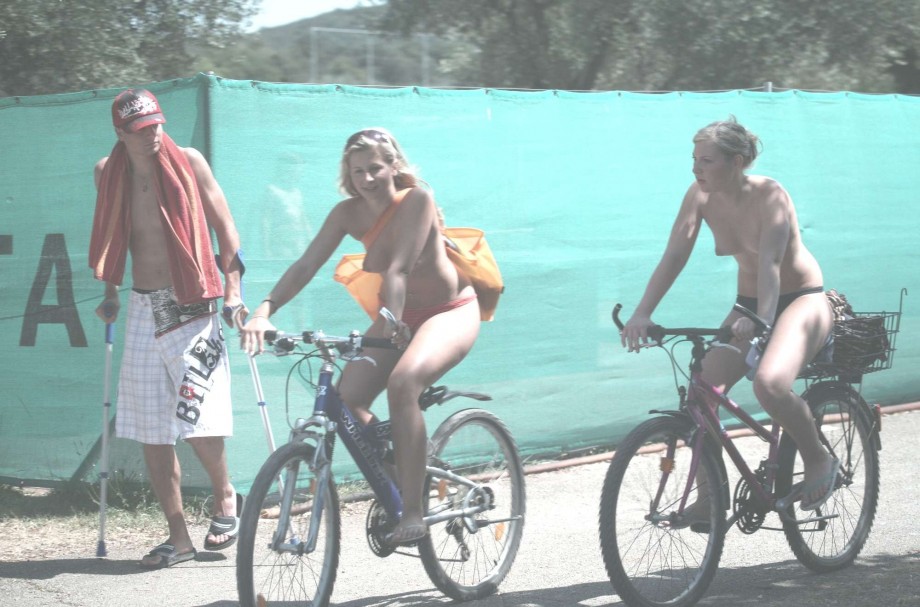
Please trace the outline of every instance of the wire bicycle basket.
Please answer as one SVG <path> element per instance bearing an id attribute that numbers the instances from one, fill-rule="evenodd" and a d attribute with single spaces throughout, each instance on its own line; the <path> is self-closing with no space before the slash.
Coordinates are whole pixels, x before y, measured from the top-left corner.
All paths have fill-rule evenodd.
<path id="1" fill-rule="evenodd" d="M 898 312 L 855 312 L 847 313 L 845 318 L 836 320 L 833 330 L 834 340 L 832 361 L 828 362 L 812 362 L 801 376 L 812 378 L 840 376 L 848 381 L 859 381 L 862 375 L 891 368 L 896 348 L 896 339 L 899 332 L 903 306 L 903 300 L 907 290 L 902 288 Z"/>

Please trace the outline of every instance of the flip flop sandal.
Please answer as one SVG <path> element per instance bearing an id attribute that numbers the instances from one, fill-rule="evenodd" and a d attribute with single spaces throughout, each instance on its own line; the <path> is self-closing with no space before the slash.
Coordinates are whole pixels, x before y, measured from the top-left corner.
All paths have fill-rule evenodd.
<path id="1" fill-rule="evenodd" d="M 840 468 L 839 464 L 839 460 L 835 457 L 832 462 L 831 469 L 825 476 L 803 488 L 801 493 L 806 494 L 810 493 L 823 486 L 827 482 L 827 490 L 818 499 L 808 502 L 803 498 L 800 506 L 801 510 L 810 511 L 816 510 L 826 503 L 836 489 L 838 472 Z"/>
<path id="2" fill-rule="evenodd" d="M 396 531 L 391 532 L 385 536 L 385 540 L 392 546 L 414 546 L 428 534 L 428 527 L 424 524 L 417 524 L 406 527 L 402 531 L 400 540 L 396 538 Z M 409 531 L 421 533 L 410 533 Z"/>
<path id="3" fill-rule="evenodd" d="M 204 549 L 211 551 L 218 551 L 223 550 L 231 546 L 236 542 L 239 531 L 239 514 L 241 514 L 244 503 L 244 497 L 237 492 L 236 497 L 237 516 L 213 516 L 204 543 Z M 229 537 L 222 542 L 213 542 L 208 538 L 212 535 L 226 535 Z"/>
<path id="4" fill-rule="evenodd" d="M 173 545 L 164 542 L 150 551 L 145 557 L 160 557 L 156 563 L 147 564 L 142 560 L 139 565 L 145 569 L 153 570 L 171 567 L 177 564 L 196 559 L 197 555 L 197 551 L 193 548 L 190 552 L 177 553 Z"/>
<path id="5" fill-rule="evenodd" d="M 700 505 L 699 502 L 695 502 L 685 509 L 680 521 L 670 523 L 668 528 L 672 530 L 678 530 L 688 528 L 695 533 L 706 534 L 710 533 L 711 529 L 711 524 L 709 516 L 710 505 Z"/>
<path id="6" fill-rule="evenodd" d="M 687 528 L 696 533 L 703 534 L 708 534 L 711 530 L 711 523 L 709 519 L 703 520 L 702 519 L 696 520 L 685 518 L 680 522 L 669 524 L 667 528 L 675 531 Z"/>

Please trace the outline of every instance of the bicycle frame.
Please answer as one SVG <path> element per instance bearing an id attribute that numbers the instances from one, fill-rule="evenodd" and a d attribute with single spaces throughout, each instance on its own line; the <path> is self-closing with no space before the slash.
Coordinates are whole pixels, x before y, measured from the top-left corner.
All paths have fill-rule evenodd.
<path id="1" fill-rule="evenodd" d="M 821 521 L 834 517 L 819 516 L 797 521 L 787 513 L 785 508 L 777 508 L 778 499 L 773 490 L 776 475 L 781 432 L 781 426 L 773 419 L 769 430 L 724 393 L 702 379 L 702 359 L 706 353 L 701 342 L 694 340 L 688 393 L 682 392 L 682 409 L 692 420 L 699 430 L 693 438 L 691 463 L 687 483 L 678 511 L 679 516 L 683 514 L 698 468 L 704 442 L 708 432 L 715 436 L 756 498 L 769 509 L 777 512 L 783 521 L 800 523 Z M 744 459 L 718 415 L 719 407 L 724 408 L 728 413 L 769 445 L 767 457 L 764 461 L 766 478 L 760 479 Z M 727 522 L 726 530 L 736 522 L 737 515 L 733 515 Z M 663 491 L 667 476 L 663 474 L 659 494 Z"/>
<path id="2" fill-rule="evenodd" d="M 403 502 L 397 487 L 384 470 L 382 461 L 378 454 L 379 442 L 372 432 L 366 432 L 364 425 L 357 421 L 343 401 L 333 383 L 335 364 L 325 359 L 319 373 L 313 412 L 309 419 L 297 419 L 288 442 L 315 441 L 316 445 L 312 467 L 317 473 L 317 488 L 325 487 L 330 480 L 331 472 L 331 453 L 326 452 L 324 436 L 333 430 L 341 439 L 388 515 L 397 521 L 402 514 Z M 306 543 L 305 552 L 315 549 L 324 503 L 323 491 L 316 491 L 316 498 L 313 504 L 314 515 Z M 296 484 L 293 478 L 284 483 L 285 491 L 284 501 L 289 503 L 293 498 L 293 489 Z M 286 521 L 279 521 L 279 526 L 284 528 Z"/>
<path id="3" fill-rule="evenodd" d="M 320 348 L 325 350 L 317 382 L 313 413 L 308 419 L 298 419 L 291 431 L 289 442 L 313 441 L 316 447 L 311 468 L 317 473 L 315 498 L 312 507 L 313 514 L 307 539 L 290 543 L 283 542 L 284 534 L 275 534 L 272 549 L 303 554 L 315 551 L 325 502 L 325 493 L 322 489 L 331 481 L 331 450 L 327 450 L 325 436 L 334 431 L 341 439 L 391 521 L 398 521 L 402 515 L 403 501 L 397 486 L 385 471 L 381 455 L 384 442 L 390 440 L 390 422 L 386 421 L 366 426 L 357 420 L 342 399 L 333 382 L 335 369 L 334 358 L 328 349 Z M 482 485 L 477 480 L 460 476 L 450 471 L 426 465 L 426 473 L 433 478 L 448 480 L 457 486 L 464 486 L 470 490 L 461 500 L 446 504 L 423 518 L 428 526 L 446 520 L 460 518 L 471 533 L 475 533 L 478 529 L 474 516 L 489 508 L 487 500 L 474 504 Z M 291 470 L 281 484 L 283 505 L 293 503 L 296 484 L 295 471 Z M 290 509 L 282 507 L 279 528 L 287 528 Z M 500 522 L 505 519 L 494 519 L 490 522 Z"/>
<path id="4" fill-rule="evenodd" d="M 727 430 L 717 414 L 718 408 L 722 407 L 769 445 L 767 463 L 776 463 L 778 454 L 780 434 L 780 425 L 774 420 L 769 430 L 756 420 L 729 397 L 716 388 L 701 379 L 699 372 L 691 374 L 690 389 L 686 410 L 697 426 L 702 430 L 694 440 L 690 472 L 688 483 L 692 483 L 696 475 L 703 442 L 707 432 L 712 432 L 727 453 L 737 469 L 753 491 L 757 499 L 773 508 L 776 498 L 772 491 L 768 491 L 765 487 L 772 487 L 775 479 L 776 467 L 768 465 L 766 469 L 767 478 L 762 482 L 746 462 L 728 434 Z M 679 510 L 682 515 L 687 497 L 686 492 Z"/>
<path id="5" fill-rule="evenodd" d="M 852 385 L 854 376 L 884 367 L 894 349 L 890 346 L 900 314 L 875 313 L 870 321 L 838 334 L 850 339 L 851 356 L 837 359 L 827 355 L 805 365 L 796 376 L 806 384 L 801 396 L 806 403 L 822 448 L 830 455 L 833 468 L 805 483 L 806 459 L 791 436 L 777 422 L 743 410 L 720 384 L 702 373 L 706 355 L 723 346 L 743 355 L 732 327 L 661 327 L 640 316 L 632 327 L 618 319 L 622 305 L 616 303 L 611 316 L 630 352 L 653 346 L 663 349 L 670 359 L 679 400 L 678 410 L 652 410 L 653 417 L 639 424 L 619 444 L 607 472 L 601 494 L 599 524 L 601 550 L 607 574 L 618 595 L 629 605 L 689 607 L 701 599 L 718 571 L 727 532 L 736 525 L 746 536 L 763 529 L 782 532 L 797 560 L 818 574 L 838 570 L 852 563 L 865 545 L 878 507 L 881 414 L 878 406 L 870 407 Z M 753 321 L 762 344 L 770 335 L 770 325 L 737 303 L 733 309 Z M 736 442 L 724 423 L 767 442 L 767 448 Z M 776 512 L 782 525 L 769 527 L 764 524 L 771 513 Z M 684 342 L 692 344 L 688 370 L 678 360 L 685 361 Z M 723 452 L 727 452 L 737 474 L 730 472 Z M 743 374 L 756 380 L 757 371 Z M 742 357 L 751 368 L 751 356 Z"/>

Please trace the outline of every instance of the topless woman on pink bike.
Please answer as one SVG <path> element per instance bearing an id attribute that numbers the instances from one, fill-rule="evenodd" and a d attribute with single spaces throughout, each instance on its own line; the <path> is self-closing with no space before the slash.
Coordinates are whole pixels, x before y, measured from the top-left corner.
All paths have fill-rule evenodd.
<path id="1" fill-rule="evenodd" d="M 791 390 L 799 371 L 828 344 L 833 325 L 833 316 L 824 291 L 821 268 L 802 242 L 796 212 L 790 196 L 778 182 L 767 177 L 745 174 L 758 154 L 758 138 L 733 118 L 709 124 L 694 135 L 693 170 L 695 179 L 686 192 L 663 255 L 649 281 L 641 301 L 621 334 L 622 343 L 632 352 L 648 341 L 647 330 L 653 323 L 650 317 L 687 262 L 704 220 L 713 233 L 717 256 L 732 255 L 738 263 L 737 300 L 774 328 L 753 378 L 753 390 L 762 407 L 797 442 L 805 467 L 804 483 L 800 491 L 802 509 L 813 510 L 825 502 L 833 491 L 838 465 L 820 444 L 814 420 L 804 400 Z M 731 342 L 740 352 L 725 348 L 713 350 L 703 361 L 703 380 L 724 391 L 728 390 L 749 371 L 745 360 L 755 331 L 754 322 L 732 310 L 722 324 L 731 326 L 735 337 Z M 694 512 L 709 513 L 705 495 L 686 510 L 689 518 Z"/>

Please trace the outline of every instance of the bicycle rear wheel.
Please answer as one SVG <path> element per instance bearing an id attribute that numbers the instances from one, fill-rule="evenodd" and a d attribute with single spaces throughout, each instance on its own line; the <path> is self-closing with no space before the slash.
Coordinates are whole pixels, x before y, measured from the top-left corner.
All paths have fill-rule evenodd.
<path id="1" fill-rule="evenodd" d="M 708 507 L 699 512 L 700 522 L 692 526 L 677 520 L 677 510 L 686 490 L 693 451 L 686 446 L 694 429 L 689 421 L 668 416 L 650 419 L 636 427 L 618 446 L 606 475 L 601 498 L 599 517 L 601 550 L 610 581 L 622 600 L 629 605 L 647 607 L 693 605 L 701 598 L 716 573 L 723 548 L 725 528 L 724 479 L 716 450 L 707 443 L 700 460 L 700 468 L 706 471 L 695 476 L 686 504 L 705 504 L 704 496 L 708 494 Z M 706 478 L 713 488 L 700 490 L 699 479 Z M 710 533 L 698 532 L 707 519 Z"/>
<path id="2" fill-rule="evenodd" d="M 448 596 L 459 601 L 478 599 L 494 593 L 508 572 L 517 554 L 523 531 L 525 511 L 525 492 L 523 467 L 515 444 L 505 425 L 491 413 L 478 409 L 468 409 L 456 413 L 443 422 L 432 437 L 433 451 L 430 457 L 431 465 L 442 468 L 479 484 L 479 488 L 471 491 L 469 487 L 446 479 L 428 477 L 426 484 L 426 514 L 454 508 L 487 505 L 487 509 L 473 516 L 455 518 L 431 525 L 427 536 L 419 544 L 419 552 L 426 571 L 435 586 Z"/>
<path id="3" fill-rule="evenodd" d="M 269 457 L 256 476 L 242 513 L 237 558 L 237 583 L 241 607 L 254 607 L 270 604 L 308 605 L 319 607 L 328 605 L 336 575 L 340 543 L 340 516 L 337 492 L 331 480 L 322 487 L 317 486 L 316 477 L 311 469 L 315 448 L 307 443 L 284 444 Z M 298 550 L 298 544 L 305 548 L 314 514 L 313 505 L 318 496 L 324 500 L 318 524 L 318 533 L 315 549 L 306 554 Z M 285 506 L 278 478 L 292 496 L 291 504 Z M 271 545 L 276 537 L 290 547 L 273 549 Z M 283 530 L 278 526 L 283 514 L 291 519 Z"/>
<path id="4" fill-rule="evenodd" d="M 873 439 L 873 420 L 868 408 L 859 397 L 844 387 L 834 386 L 816 392 L 809 401 L 823 443 L 840 462 L 838 488 L 824 505 L 815 511 L 803 511 L 799 509 L 800 501 L 790 506 L 789 513 L 797 519 L 813 518 L 819 516 L 832 518 L 807 524 L 784 522 L 783 528 L 790 547 L 800 562 L 815 572 L 828 572 L 842 568 L 853 562 L 863 547 L 871 529 L 876 511 L 880 479 L 879 458 Z M 793 483 L 802 478 L 803 466 L 795 442 L 785 433 L 781 439 L 777 487 L 777 495 L 788 495 Z"/>

